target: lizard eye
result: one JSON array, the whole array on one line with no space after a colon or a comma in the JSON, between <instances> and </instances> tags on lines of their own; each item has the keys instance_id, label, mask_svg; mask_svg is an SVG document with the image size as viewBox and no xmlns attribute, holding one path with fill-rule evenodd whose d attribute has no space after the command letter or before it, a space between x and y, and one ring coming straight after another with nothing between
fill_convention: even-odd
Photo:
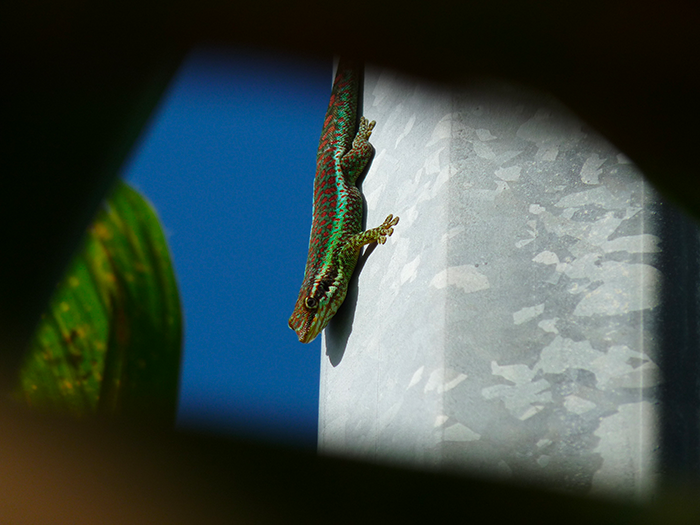
<instances>
[{"instance_id":1,"label":"lizard eye","mask_svg":"<svg viewBox=\"0 0 700 525\"><path fill-rule=\"evenodd\" d=\"M315 298L311 297L307 297L305 300L305 304L308 309L313 310L317 308L318 306L318 302Z\"/></svg>"}]
</instances>

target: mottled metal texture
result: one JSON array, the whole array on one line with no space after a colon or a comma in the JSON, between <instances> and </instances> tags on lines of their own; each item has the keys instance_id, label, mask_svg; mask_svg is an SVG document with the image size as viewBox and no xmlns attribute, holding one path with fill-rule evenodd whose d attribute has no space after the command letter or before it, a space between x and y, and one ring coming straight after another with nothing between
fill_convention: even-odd
<instances>
[{"instance_id":1,"label":"mottled metal texture","mask_svg":"<svg viewBox=\"0 0 700 525\"><path fill-rule=\"evenodd\" d=\"M383 125L375 141L377 152L363 187L370 222L395 209L403 220L389 247L372 254L372 265L359 274L351 318L342 338L325 331L321 370L319 450L433 468L462 469L584 493L645 495L656 476L658 371L655 333L661 277L656 261L660 247L656 224L658 199L631 161L552 97L517 86L487 80L453 92L404 78L386 70L366 69L364 111Z\"/></svg>"},{"instance_id":2,"label":"mottled metal texture","mask_svg":"<svg viewBox=\"0 0 700 525\"><path fill-rule=\"evenodd\" d=\"M310 342L323 330L344 300L349 280L356 265L361 247L372 242L384 243L399 218L388 217L380 227L362 233L363 200L355 183L370 161L374 150L368 141L375 123L363 118L357 119L359 81L362 75L362 67L342 58L339 62L330 100L323 126L317 157L317 168L314 184L313 217L305 275L289 324L303 344Z\"/></svg>"}]
</instances>

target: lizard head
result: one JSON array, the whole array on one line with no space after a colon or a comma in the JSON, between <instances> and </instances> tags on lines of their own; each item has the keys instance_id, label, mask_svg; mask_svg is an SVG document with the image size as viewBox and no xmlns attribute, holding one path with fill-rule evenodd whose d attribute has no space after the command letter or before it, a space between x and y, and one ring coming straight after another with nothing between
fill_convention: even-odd
<instances>
[{"instance_id":1,"label":"lizard head","mask_svg":"<svg viewBox=\"0 0 700 525\"><path fill-rule=\"evenodd\" d=\"M290 328L295 331L301 343L308 343L315 339L321 331L325 328L344 300L348 288L340 284L342 279L319 278L312 282L311 286L302 287L293 312L288 323Z\"/></svg>"}]
</instances>

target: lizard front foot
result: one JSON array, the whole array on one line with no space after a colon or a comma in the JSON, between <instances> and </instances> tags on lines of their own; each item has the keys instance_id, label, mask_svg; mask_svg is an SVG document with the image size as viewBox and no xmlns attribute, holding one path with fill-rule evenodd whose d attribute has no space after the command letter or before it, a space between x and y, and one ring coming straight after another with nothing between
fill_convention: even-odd
<instances>
[{"instance_id":1,"label":"lizard front foot","mask_svg":"<svg viewBox=\"0 0 700 525\"><path fill-rule=\"evenodd\" d=\"M376 124L376 121L368 121L363 115L360 119L359 129L358 130L357 137L362 137L365 141L369 139L374 128Z\"/></svg>"},{"instance_id":2,"label":"lizard front foot","mask_svg":"<svg viewBox=\"0 0 700 525\"><path fill-rule=\"evenodd\" d=\"M399 221L399 217L394 217L391 213L377 229L379 234L379 236L376 243L383 244L386 242L387 237L392 235L394 230L393 228Z\"/></svg>"}]
</instances>

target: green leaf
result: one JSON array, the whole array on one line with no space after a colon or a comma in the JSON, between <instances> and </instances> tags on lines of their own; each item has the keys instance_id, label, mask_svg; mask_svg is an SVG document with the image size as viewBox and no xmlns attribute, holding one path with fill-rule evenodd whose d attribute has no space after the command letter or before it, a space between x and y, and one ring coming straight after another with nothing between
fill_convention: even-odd
<instances>
[{"instance_id":1,"label":"green leaf","mask_svg":"<svg viewBox=\"0 0 700 525\"><path fill-rule=\"evenodd\" d=\"M142 418L172 424L176 411L181 354L182 322L178 290L165 238L154 210L135 190L120 181L88 231L83 249L73 260L65 277L54 293L47 312L43 315L21 371L17 395L33 407L85 416L98 413Z\"/></svg>"}]
</instances>

